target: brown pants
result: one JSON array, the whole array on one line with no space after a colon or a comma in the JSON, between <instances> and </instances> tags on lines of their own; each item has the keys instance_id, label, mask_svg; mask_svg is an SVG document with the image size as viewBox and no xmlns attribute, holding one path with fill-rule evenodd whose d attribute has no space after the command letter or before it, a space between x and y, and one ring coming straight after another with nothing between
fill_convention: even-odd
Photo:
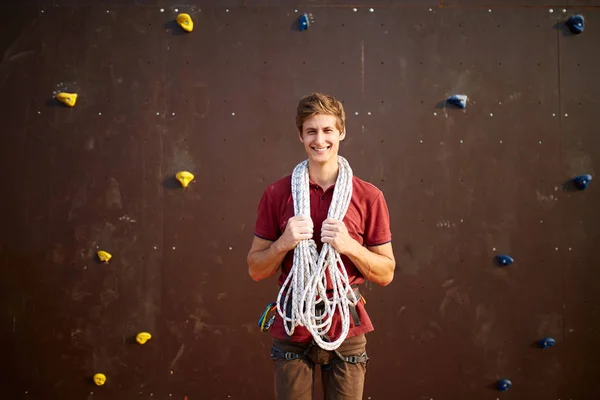
<instances>
[{"instance_id":1,"label":"brown pants","mask_svg":"<svg viewBox=\"0 0 600 400\"><path fill-rule=\"evenodd\" d=\"M315 374L315 365L320 365L324 396L325 400L358 400L362 399L364 383L368 361L354 364L340 360L337 354L333 351L327 351L322 349L314 343L304 358L290 360L274 358L274 374L275 396L276 400L312 400ZM365 353L367 341L364 334L346 339L337 350L342 356L359 356ZM273 346L280 351L301 354L308 348L309 344L296 343L278 340L273 338Z\"/></svg>"}]
</instances>

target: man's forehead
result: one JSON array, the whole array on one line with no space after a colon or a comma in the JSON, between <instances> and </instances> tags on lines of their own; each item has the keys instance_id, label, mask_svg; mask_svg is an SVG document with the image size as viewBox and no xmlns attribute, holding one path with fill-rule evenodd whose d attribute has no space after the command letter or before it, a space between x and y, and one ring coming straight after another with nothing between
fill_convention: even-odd
<instances>
[{"instance_id":1,"label":"man's forehead","mask_svg":"<svg viewBox=\"0 0 600 400\"><path fill-rule=\"evenodd\" d=\"M331 117L333 118L328 118L312 119L308 121L304 124L305 128L327 128L329 127L334 128L336 125L336 121L335 117Z\"/></svg>"}]
</instances>

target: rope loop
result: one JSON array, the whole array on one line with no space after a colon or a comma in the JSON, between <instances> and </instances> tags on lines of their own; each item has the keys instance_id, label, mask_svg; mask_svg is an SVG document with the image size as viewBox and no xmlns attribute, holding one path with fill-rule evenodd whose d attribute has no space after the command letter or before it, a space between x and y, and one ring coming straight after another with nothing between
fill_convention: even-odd
<instances>
[{"instance_id":1,"label":"rope loop","mask_svg":"<svg viewBox=\"0 0 600 400\"><path fill-rule=\"evenodd\" d=\"M330 243L324 243L319 254L314 239L301 240L294 250L293 265L279 292L277 300L277 311L283 320L286 333L292 337L296 326L304 326L311 334L316 344L323 349L331 351L337 349L347 337L350 323L349 305L356 305L358 300L351 287L346 270L340 255ZM352 195L352 183L353 173L346 159L338 155L339 170L333 194L332 202L328 211L328 218L342 221L348 209ZM292 176L292 193L295 215L310 216L310 197L308 160L304 160L295 167ZM338 339L331 341L327 335L332 323L336 311L340 313L342 325L342 331ZM333 288L331 299L327 295L327 280L328 276ZM325 311L317 314L317 306ZM288 317L284 311L289 309L291 311Z\"/></svg>"}]
</instances>

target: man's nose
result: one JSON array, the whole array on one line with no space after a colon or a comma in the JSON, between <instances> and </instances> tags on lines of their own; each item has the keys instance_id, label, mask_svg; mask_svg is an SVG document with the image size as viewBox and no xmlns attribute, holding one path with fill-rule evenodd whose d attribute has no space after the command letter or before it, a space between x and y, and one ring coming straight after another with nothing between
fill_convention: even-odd
<instances>
[{"instance_id":1,"label":"man's nose","mask_svg":"<svg viewBox=\"0 0 600 400\"><path fill-rule=\"evenodd\" d=\"M316 134L316 140L319 141L323 140L325 137L325 132L322 130L318 130Z\"/></svg>"}]
</instances>

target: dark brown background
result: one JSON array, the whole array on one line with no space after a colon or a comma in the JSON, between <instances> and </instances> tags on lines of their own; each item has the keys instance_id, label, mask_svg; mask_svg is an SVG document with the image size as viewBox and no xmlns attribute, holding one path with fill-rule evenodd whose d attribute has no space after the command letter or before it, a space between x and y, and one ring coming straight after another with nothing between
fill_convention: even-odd
<instances>
[{"instance_id":1,"label":"dark brown background","mask_svg":"<svg viewBox=\"0 0 600 400\"><path fill-rule=\"evenodd\" d=\"M595 173L600 155L600 136L598 132L600 1L569 1L559 6L540 1L503 1L501 8L480 0L337 1L199 1L192 5L168 1L56 1L24 1L0 6L1 171L3 219L0 230L0 339L2 399L272 399L268 336L256 328L257 317L277 293L275 278L255 284L248 276L246 262L258 201L267 184L289 172L306 157L293 129L297 99L313 91L324 91L343 99L348 115L348 137L340 149L358 176L382 188L390 208L397 267L394 283L384 288L367 284L363 289L376 330L369 337L370 362L364 399L600 399L598 349L599 305L599 189L596 181L584 192L571 192L562 185L577 174ZM582 12L588 25L581 36L568 35L562 22L574 12ZM457 92L470 96L467 110L440 108L440 101ZM64 89L79 93L78 105L71 109L52 101L54 92ZM184 35L174 23L176 8L193 16L196 30ZM173 175L184 168L197 176L185 191L173 182ZM302 12L313 13L315 24L305 33L292 28ZM531 344L548 335L558 340L555 348L540 351ZM507 252L517 261L504 269L494 265L493 256ZM144 347L131 342L138 331L150 331L154 336ZM95 372L105 372L109 382L99 389L88 381ZM510 378L514 386L506 393L493 392L495 381ZM107 266L94 260L99 247L115 256Z\"/></svg>"}]
</instances>

